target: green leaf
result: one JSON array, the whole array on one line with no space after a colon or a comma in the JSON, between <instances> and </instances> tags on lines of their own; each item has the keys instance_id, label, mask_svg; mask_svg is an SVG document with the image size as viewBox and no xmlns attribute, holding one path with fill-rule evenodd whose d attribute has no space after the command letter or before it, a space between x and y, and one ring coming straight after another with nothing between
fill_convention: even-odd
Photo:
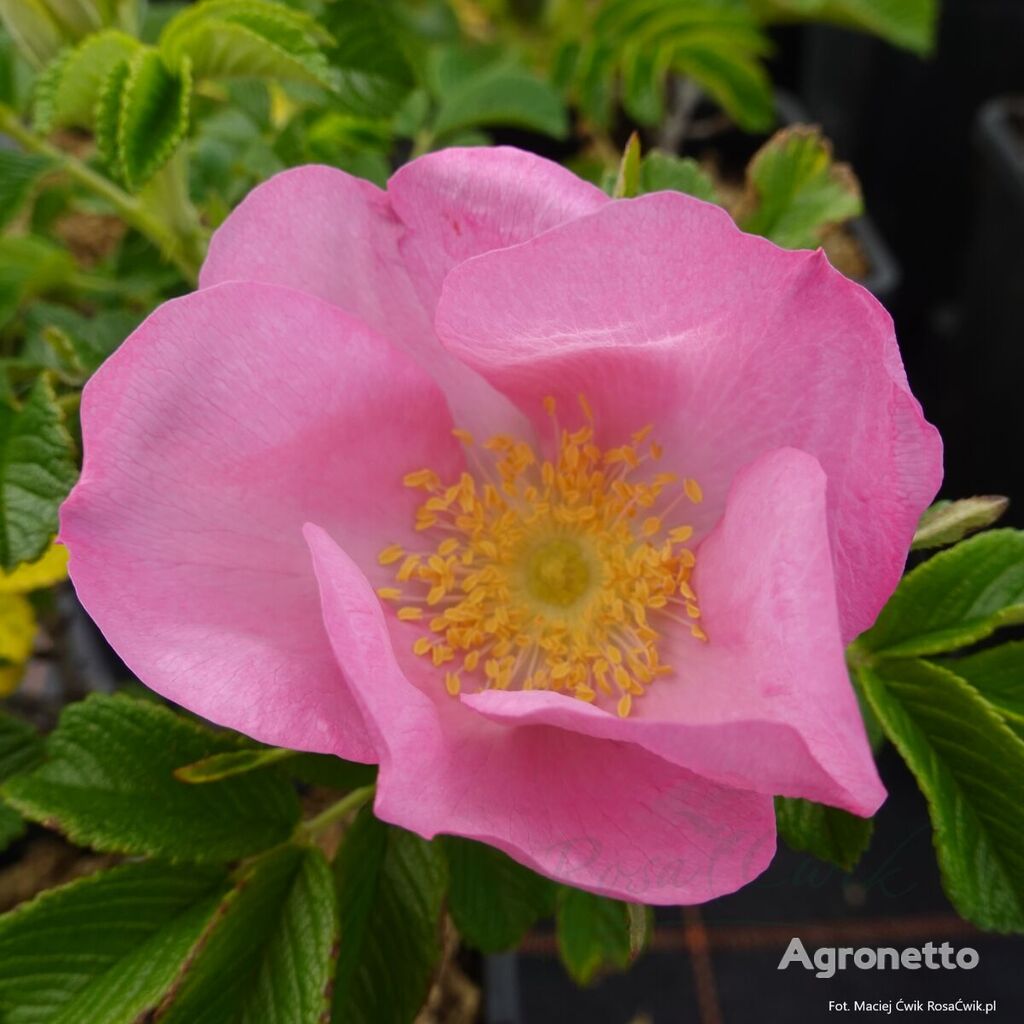
<instances>
[{"instance_id":1,"label":"green leaf","mask_svg":"<svg viewBox=\"0 0 1024 1024\"><path fill-rule=\"evenodd\" d=\"M623 94L622 99L624 107L631 117L641 124L654 125L665 117L664 93L669 69L659 65L659 54L646 47L627 46L623 50Z\"/></svg>"},{"instance_id":2,"label":"green leaf","mask_svg":"<svg viewBox=\"0 0 1024 1024\"><path fill-rule=\"evenodd\" d=\"M139 314L123 308L100 310L91 316L84 315L71 308L37 301L26 314L26 322L30 338L36 338L50 345L52 332L58 331L69 348L63 361L67 371L90 376L139 324L142 318Z\"/></svg>"},{"instance_id":3,"label":"green leaf","mask_svg":"<svg viewBox=\"0 0 1024 1024\"><path fill-rule=\"evenodd\" d=\"M471 45L461 41L457 44L432 48L428 55L425 70L425 81L435 99L440 101L450 94L463 88L467 82L484 71L502 67L518 66L505 47L498 45Z\"/></svg>"},{"instance_id":4,"label":"green leaf","mask_svg":"<svg viewBox=\"0 0 1024 1024\"><path fill-rule=\"evenodd\" d=\"M754 8L764 16L783 20L795 18L829 22L842 26L872 33L895 45L900 46L922 55L927 55L934 50L939 9L938 0L754 0Z\"/></svg>"},{"instance_id":5,"label":"green leaf","mask_svg":"<svg viewBox=\"0 0 1024 1024\"><path fill-rule=\"evenodd\" d=\"M564 104L556 91L548 84L527 71L507 66L487 68L466 80L460 87L446 96L440 106L434 126L434 134L438 137L477 127L500 126L515 127L561 139L568 135L568 117Z\"/></svg>"},{"instance_id":6,"label":"green leaf","mask_svg":"<svg viewBox=\"0 0 1024 1024\"><path fill-rule=\"evenodd\" d=\"M0 1019L9 1024L135 1024L157 1005L196 946L225 889L225 874L219 870L171 867L157 863L138 863L121 866L46 892L0 918Z\"/></svg>"},{"instance_id":7,"label":"green leaf","mask_svg":"<svg viewBox=\"0 0 1024 1024\"><path fill-rule=\"evenodd\" d=\"M9 572L23 562L33 561L41 555L56 532L58 508L75 481L77 474L70 438L64 426L62 413L55 403L51 387L45 376L41 376L18 409L0 400L0 567Z\"/></svg>"},{"instance_id":8,"label":"green leaf","mask_svg":"<svg viewBox=\"0 0 1024 1024\"><path fill-rule=\"evenodd\" d=\"M692 48L675 55L673 62L676 72L691 78L705 89L735 121L739 127L748 132L761 132L769 130L776 120L770 80L758 56L742 56L742 51L734 50L732 40L715 36L705 40L694 41Z\"/></svg>"},{"instance_id":9,"label":"green leaf","mask_svg":"<svg viewBox=\"0 0 1024 1024\"><path fill-rule=\"evenodd\" d=\"M0 149L0 229L5 228L20 211L28 199L36 183L43 174L53 167L53 161L48 157L25 153L10 149Z\"/></svg>"},{"instance_id":10,"label":"green leaf","mask_svg":"<svg viewBox=\"0 0 1024 1024\"><path fill-rule=\"evenodd\" d=\"M97 153L101 161L115 177L121 175L120 165L119 132L123 93L130 71L130 64L128 60L122 60L113 64L107 72L101 83L95 107L94 132Z\"/></svg>"},{"instance_id":11,"label":"green leaf","mask_svg":"<svg viewBox=\"0 0 1024 1024\"><path fill-rule=\"evenodd\" d=\"M64 710L58 726L47 741L48 761L31 773L11 779L3 788L8 801L28 818L62 830L72 841L104 851L160 856L175 861L213 862L226 861L258 852L289 838L299 818L299 805L291 785L272 768L201 786L190 786L173 778L175 768L223 752L237 750L237 742L230 735L217 734L154 703L124 697L95 695Z\"/></svg>"},{"instance_id":12,"label":"green leaf","mask_svg":"<svg viewBox=\"0 0 1024 1024\"><path fill-rule=\"evenodd\" d=\"M315 21L306 13L262 0L207 0L181 11L165 26L158 44L170 66L178 66L187 57L197 79L216 79L246 77L330 84L328 63L317 41L321 31Z\"/></svg>"},{"instance_id":13,"label":"green leaf","mask_svg":"<svg viewBox=\"0 0 1024 1024\"><path fill-rule=\"evenodd\" d=\"M43 741L34 728L0 710L0 782L20 772L29 770L37 765L43 757ZM0 799L0 852L25 832L24 823L20 815Z\"/></svg>"},{"instance_id":14,"label":"green leaf","mask_svg":"<svg viewBox=\"0 0 1024 1024\"><path fill-rule=\"evenodd\" d=\"M657 191L672 190L679 191L709 202L721 204L721 199L713 182L707 172L692 158L682 158L655 150L647 154L642 163L640 171L640 193L644 194Z\"/></svg>"},{"instance_id":15,"label":"green leaf","mask_svg":"<svg viewBox=\"0 0 1024 1024\"><path fill-rule=\"evenodd\" d=\"M422 42L406 29L389 2L385 0L336 0L327 6L323 16L324 25L335 39L327 54L330 65L337 75L336 93L339 104L349 113L365 117L392 117L417 85L413 59Z\"/></svg>"},{"instance_id":16,"label":"green leaf","mask_svg":"<svg viewBox=\"0 0 1024 1024\"><path fill-rule=\"evenodd\" d=\"M53 17L43 0L0 0L0 19L21 53L34 67L41 68L57 54L67 41L65 33Z\"/></svg>"},{"instance_id":17,"label":"green leaf","mask_svg":"<svg viewBox=\"0 0 1024 1024\"><path fill-rule=\"evenodd\" d=\"M138 35L144 0L98 0L104 23L118 26L126 32Z\"/></svg>"},{"instance_id":18,"label":"green leaf","mask_svg":"<svg viewBox=\"0 0 1024 1024\"><path fill-rule=\"evenodd\" d=\"M75 269L74 263L69 253L47 240L34 236L0 238L0 326L4 326L25 303L46 291L61 287L68 281Z\"/></svg>"},{"instance_id":19,"label":"green leaf","mask_svg":"<svg viewBox=\"0 0 1024 1024\"><path fill-rule=\"evenodd\" d=\"M360 814L346 836L334 864L342 935L334 984L333 1024L409 1024L425 1001L433 970L440 954L439 923L445 878L443 861L436 844L380 822L366 809Z\"/></svg>"},{"instance_id":20,"label":"green leaf","mask_svg":"<svg viewBox=\"0 0 1024 1024\"><path fill-rule=\"evenodd\" d=\"M939 501L934 504L922 515L913 539L912 550L936 548L953 544L970 534L991 526L1005 513L1009 505L1009 499L1002 496L978 496L954 501Z\"/></svg>"},{"instance_id":21,"label":"green leaf","mask_svg":"<svg viewBox=\"0 0 1024 1024\"><path fill-rule=\"evenodd\" d=\"M140 44L137 40L118 30L108 30L87 36L78 46L65 51L48 66L37 82L34 111L36 129L46 134L58 127L72 126L90 129L94 126L97 106L104 81L116 65L129 60L140 50Z\"/></svg>"},{"instance_id":22,"label":"green leaf","mask_svg":"<svg viewBox=\"0 0 1024 1024\"><path fill-rule=\"evenodd\" d=\"M861 818L839 809L802 799L775 797L775 805L779 834L792 849L809 853L821 859L837 865L845 871L852 871L867 848L873 831L873 820Z\"/></svg>"},{"instance_id":23,"label":"green leaf","mask_svg":"<svg viewBox=\"0 0 1024 1024\"><path fill-rule=\"evenodd\" d=\"M377 774L377 766L346 761L335 756L304 753L287 762L286 771L292 778L311 785L341 790L351 790L361 788L373 783Z\"/></svg>"},{"instance_id":24,"label":"green leaf","mask_svg":"<svg viewBox=\"0 0 1024 1024\"><path fill-rule=\"evenodd\" d=\"M172 72L158 51L143 48L133 57L123 78L115 77L114 82L121 81L117 118L115 169L130 191L137 191L167 162L188 131L192 90L190 62L184 57ZM106 90L112 86L109 80L105 85L99 109L106 112L112 100Z\"/></svg>"},{"instance_id":25,"label":"green leaf","mask_svg":"<svg viewBox=\"0 0 1024 1024\"><path fill-rule=\"evenodd\" d=\"M77 38L101 28L103 24L99 6L104 0L41 0L49 11L54 20L69 38Z\"/></svg>"},{"instance_id":26,"label":"green leaf","mask_svg":"<svg viewBox=\"0 0 1024 1024\"><path fill-rule=\"evenodd\" d=\"M25 833L26 829L24 820L16 811L0 799L0 853L5 850L15 841L21 838Z\"/></svg>"},{"instance_id":27,"label":"green leaf","mask_svg":"<svg viewBox=\"0 0 1024 1024\"><path fill-rule=\"evenodd\" d=\"M1024 846L1019 839L1024 832L1024 807L1019 797L1024 771L1024 744L974 690L951 671L921 660L902 660L859 669L860 684L887 734L912 770L927 800L935 834L935 844L945 890L959 913L981 927L999 931L1024 931Z\"/></svg>"},{"instance_id":28,"label":"green leaf","mask_svg":"<svg viewBox=\"0 0 1024 1024\"><path fill-rule=\"evenodd\" d=\"M484 844L456 837L445 837L440 841L448 862L449 882L448 907L458 931L467 944L485 953L492 953L516 947L526 932L537 920L554 913L556 888L553 883L517 863L500 851Z\"/></svg>"},{"instance_id":29,"label":"green leaf","mask_svg":"<svg viewBox=\"0 0 1024 1024\"><path fill-rule=\"evenodd\" d=\"M329 989L338 925L331 875L320 849L287 846L267 854L242 869L237 884L221 905L215 925L178 988L169 994L153 1020L159 1024L318 1024L325 1019L330 997Z\"/></svg>"},{"instance_id":30,"label":"green leaf","mask_svg":"<svg viewBox=\"0 0 1024 1024\"><path fill-rule=\"evenodd\" d=\"M820 244L824 230L863 212L859 185L848 165L833 162L831 147L817 129L797 125L779 131L756 153L747 169L747 189L736 219L745 231L762 235L787 248L812 248Z\"/></svg>"},{"instance_id":31,"label":"green leaf","mask_svg":"<svg viewBox=\"0 0 1024 1024\"><path fill-rule=\"evenodd\" d=\"M624 970L632 960L630 916L627 904L569 887L560 887L556 921L559 950L562 961L572 978L580 985L589 984L598 972L609 968Z\"/></svg>"},{"instance_id":32,"label":"green leaf","mask_svg":"<svg viewBox=\"0 0 1024 1024\"><path fill-rule=\"evenodd\" d=\"M871 628L856 641L853 650L854 661L866 651L878 657L910 657L947 652L984 639L1001 626L1024 622L1024 532L1004 529L981 534L937 554L905 576Z\"/></svg>"},{"instance_id":33,"label":"green leaf","mask_svg":"<svg viewBox=\"0 0 1024 1024\"><path fill-rule=\"evenodd\" d=\"M9 714L0 710L0 782L15 775L35 768L43 759L44 749L42 739L33 727Z\"/></svg>"},{"instance_id":34,"label":"green leaf","mask_svg":"<svg viewBox=\"0 0 1024 1024\"><path fill-rule=\"evenodd\" d=\"M745 3L725 0L609 0L594 7L596 14L591 25L583 27L584 42L576 56L571 76L576 94L586 114L600 122L608 123L615 78L622 77L625 109L638 121L652 125L663 118L663 99L669 74L688 76L707 93L743 128L754 131L766 130L775 120L770 81L762 62L771 45ZM581 33L580 19L588 17L588 10L575 7L564 14L560 32L566 40L579 40Z\"/></svg>"},{"instance_id":35,"label":"green leaf","mask_svg":"<svg viewBox=\"0 0 1024 1024\"><path fill-rule=\"evenodd\" d=\"M1024 741L1024 640L990 648L970 655L953 659L943 659L937 663L953 672L972 686L1000 715L1011 729Z\"/></svg>"},{"instance_id":36,"label":"green leaf","mask_svg":"<svg viewBox=\"0 0 1024 1024\"><path fill-rule=\"evenodd\" d=\"M174 776L181 781L193 784L202 784L218 781L247 773L282 761L297 756L298 752L282 748L267 747L233 751L213 755L175 769Z\"/></svg>"},{"instance_id":37,"label":"green leaf","mask_svg":"<svg viewBox=\"0 0 1024 1024\"><path fill-rule=\"evenodd\" d=\"M640 190L641 150L638 132L633 132L628 139L621 158L614 186L611 193L613 198L628 198L637 196Z\"/></svg>"}]
</instances>

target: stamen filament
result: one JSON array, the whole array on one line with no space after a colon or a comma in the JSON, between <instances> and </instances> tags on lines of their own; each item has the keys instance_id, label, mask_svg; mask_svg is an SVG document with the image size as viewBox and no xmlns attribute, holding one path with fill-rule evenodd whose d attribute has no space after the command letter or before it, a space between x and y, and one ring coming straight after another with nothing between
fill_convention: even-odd
<instances>
[{"instance_id":1,"label":"stamen filament","mask_svg":"<svg viewBox=\"0 0 1024 1024\"><path fill-rule=\"evenodd\" d=\"M478 689L549 689L605 706L625 718L648 687L673 671L660 661L658 650L665 623L678 623L699 640L706 640L690 575L697 559L687 546L694 528L667 518L682 499L698 504L704 496L698 482L686 477L673 500L657 512L663 490L680 479L673 474L645 470L663 454L648 425L632 434L629 443L603 450L594 443L594 415L585 397L578 396L584 424L574 431L561 427L554 399L543 400L559 449L552 459L542 459L529 444L501 434L478 445L466 430L453 430L477 475L466 472L448 486L429 467L406 474L405 485L426 492L414 526L433 546L413 551L391 544L377 556L381 565L394 567L396 584L378 588L380 598L396 604L399 620L422 630L411 649L441 669L447 693L456 697L471 685Z\"/></svg>"}]
</instances>

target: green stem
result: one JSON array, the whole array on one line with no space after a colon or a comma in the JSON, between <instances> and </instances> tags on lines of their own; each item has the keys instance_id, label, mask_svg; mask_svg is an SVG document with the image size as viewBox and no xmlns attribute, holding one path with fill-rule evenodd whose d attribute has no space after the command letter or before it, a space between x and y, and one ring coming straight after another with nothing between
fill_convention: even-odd
<instances>
[{"instance_id":1,"label":"green stem","mask_svg":"<svg viewBox=\"0 0 1024 1024\"><path fill-rule=\"evenodd\" d=\"M148 211L141 201L128 193L72 155L54 146L48 141L25 126L13 110L5 104L0 103L0 130L18 142L27 151L48 157L76 182L107 201L124 221L138 230L157 246L178 269L189 283L194 285L198 279L198 264L190 246L171 229Z\"/></svg>"},{"instance_id":2,"label":"green stem","mask_svg":"<svg viewBox=\"0 0 1024 1024\"><path fill-rule=\"evenodd\" d=\"M299 827L301 833L308 837L313 837L335 822L344 818L350 813L372 800L376 790L376 784L374 783L350 792L343 798L330 806L314 818L302 823Z\"/></svg>"}]
</instances>

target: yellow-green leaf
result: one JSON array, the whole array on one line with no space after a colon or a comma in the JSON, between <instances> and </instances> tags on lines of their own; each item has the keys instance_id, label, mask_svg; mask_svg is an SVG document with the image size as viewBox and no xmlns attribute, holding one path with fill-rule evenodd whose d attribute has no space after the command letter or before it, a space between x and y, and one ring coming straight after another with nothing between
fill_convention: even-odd
<instances>
[{"instance_id":1,"label":"yellow-green leaf","mask_svg":"<svg viewBox=\"0 0 1024 1024\"><path fill-rule=\"evenodd\" d=\"M21 678L24 664L31 654L36 630L36 618L31 604L23 597L17 594L0 594L0 697L6 696L16 688Z\"/></svg>"},{"instance_id":2,"label":"yellow-green leaf","mask_svg":"<svg viewBox=\"0 0 1024 1024\"><path fill-rule=\"evenodd\" d=\"M815 127L796 125L777 132L755 155L747 169L747 189L740 209L736 211L737 220L745 231L765 236L785 248L813 248L820 244L823 232L830 226L843 222L863 211L859 183L848 165L834 162L830 145Z\"/></svg>"},{"instance_id":3,"label":"yellow-green leaf","mask_svg":"<svg viewBox=\"0 0 1024 1024\"><path fill-rule=\"evenodd\" d=\"M56 543L51 543L42 556L35 561L23 563L10 572L0 572L0 594L21 594L51 586L67 578L68 551L64 546Z\"/></svg>"}]
</instances>

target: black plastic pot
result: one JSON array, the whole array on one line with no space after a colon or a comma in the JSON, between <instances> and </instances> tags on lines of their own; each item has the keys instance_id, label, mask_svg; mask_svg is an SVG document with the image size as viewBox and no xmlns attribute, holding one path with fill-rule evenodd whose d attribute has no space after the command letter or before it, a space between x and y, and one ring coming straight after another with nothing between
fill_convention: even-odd
<instances>
[{"instance_id":1,"label":"black plastic pot","mask_svg":"<svg viewBox=\"0 0 1024 1024\"><path fill-rule=\"evenodd\" d=\"M973 139L976 160L972 231L966 251L963 316L956 342L955 360L963 369L964 400L972 414L964 422L971 459L972 490L983 490L995 480L1020 507L1024 502L1024 467L1018 455L1024 438L1020 417L1021 382L1024 378L1024 95L1014 98L995 98L978 111Z\"/></svg>"},{"instance_id":2,"label":"black plastic pot","mask_svg":"<svg viewBox=\"0 0 1024 1024\"><path fill-rule=\"evenodd\" d=\"M869 210L908 272L901 301L909 317L927 318L936 304L946 303L959 282L961 266L957 258L971 229L969 205L964 201L971 185L971 130L978 107L992 96L1024 91L1024 3L1019 0L942 0L935 52L925 59L867 35L828 26L808 27L803 48L802 100L836 146L839 155L853 164L864 185Z\"/></svg>"}]
</instances>

